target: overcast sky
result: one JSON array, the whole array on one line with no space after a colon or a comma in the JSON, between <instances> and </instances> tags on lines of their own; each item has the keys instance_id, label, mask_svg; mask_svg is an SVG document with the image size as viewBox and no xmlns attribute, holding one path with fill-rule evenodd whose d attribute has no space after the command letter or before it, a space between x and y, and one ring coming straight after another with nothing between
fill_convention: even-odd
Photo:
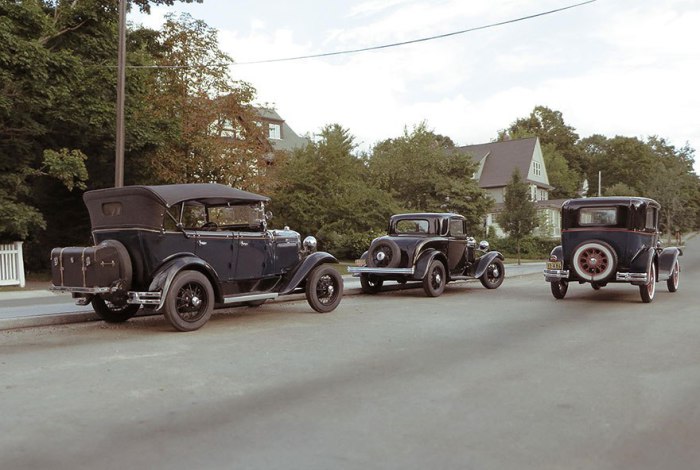
<instances>
[{"instance_id":1,"label":"overcast sky","mask_svg":"<svg viewBox=\"0 0 700 470\"><path fill-rule=\"evenodd\" d=\"M232 66L232 77L250 82L257 90L258 103L271 103L297 134L313 134L326 124L337 123L350 130L363 150L383 139L400 136L404 130L425 120L431 130L451 137L458 146L488 142L517 118L525 117L539 104L562 112L564 119L582 138L593 134L635 136L661 135L678 148L687 143L696 150L696 173L700 170L700 12L699 0L598 0L593 3L538 18L426 42L369 52L288 62ZM324 0L204 0L203 4L153 7L150 17L131 12L127 20L158 29L168 12L186 11L219 31L220 47L238 63L363 48L443 34L511 20L579 3L583 0Z\"/></svg>"}]
</instances>

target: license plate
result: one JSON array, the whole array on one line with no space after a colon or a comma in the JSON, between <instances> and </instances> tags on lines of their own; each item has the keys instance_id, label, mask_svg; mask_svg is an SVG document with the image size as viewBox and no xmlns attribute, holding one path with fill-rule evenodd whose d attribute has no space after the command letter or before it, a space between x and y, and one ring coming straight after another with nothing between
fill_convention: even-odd
<instances>
[{"instance_id":1,"label":"license plate","mask_svg":"<svg viewBox=\"0 0 700 470\"><path fill-rule=\"evenodd\" d=\"M363 259L356 259L355 261L355 265L359 267L363 267L366 266L366 261Z\"/></svg>"},{"instance_id":2,"label":"license plate","mask_svg":"<svg viewBox=\"0 0 700 470\"><path fill-rule=\"evenodd\" d=\"M561 270L562 268L562 262L547 262L547 270Z\"/></svg>"}]
</instances>

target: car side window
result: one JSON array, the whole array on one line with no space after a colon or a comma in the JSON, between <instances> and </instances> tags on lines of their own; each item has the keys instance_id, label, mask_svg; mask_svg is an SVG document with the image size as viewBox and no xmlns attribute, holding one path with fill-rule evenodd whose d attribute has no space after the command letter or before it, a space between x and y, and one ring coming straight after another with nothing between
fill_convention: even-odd
<instances>
[{"instance_id":1,"label":"car side window","mask_svg":"<svg viewBox=\"0 0 700 470\"><path fill-rule=\"evenodd\" d=\"M652 207L648 207L646 212L646 216L645 229L648 230L656 230L657 224L657 213L656 209Z\"/></svg>"},{"instance_id":2,"label":"car side window","mask_svg":"<svg viewBox=\"0 0 700 470\"><path fill-rule=\"evenodd\" d=\"M185 204L183 208L182 223L185 228L192 229L197 229L204 225L207 222L206 211L204 206L200 204Z\"/></svg>"},{"instance_id":3,"label":"car side window","mask_svg":"<svg viewBox=\"0 0 700 470\"><path fill-rule=\"evenodd\" d=\"M450 225L449 234L454 237L465 237L464 225L464 221L461 219L450 219Z\"/></svg>"}]
</instances>

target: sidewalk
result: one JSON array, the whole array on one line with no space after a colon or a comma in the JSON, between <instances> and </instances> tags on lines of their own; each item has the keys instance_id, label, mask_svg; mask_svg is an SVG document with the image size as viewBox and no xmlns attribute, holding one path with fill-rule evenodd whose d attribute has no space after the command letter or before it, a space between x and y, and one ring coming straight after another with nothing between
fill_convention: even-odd
<instances>
[{"instance_id":1,"label":"sidewalk","mask_svg":"<svg viewBox=\"0 0 700 470\"><path fill-rule=\"evenodd\" d=\"M30 282L22 290L0 291L0 330L6 330L37 326L47 326L100 320L90 306L76 306L70 294L56 294L48 290L50 283ZM506 278L510 278L534 274L542 273L545 263L541 262L520 264L506 264ZM361 294L359 278L344 275L344 295L348 296ZM305 299L303 293L279 297L271 302L281 302ZM397 284L386 285L387 290L401 289L405 287ZM142 311L136 316L150 315Z\"/></svg>"}]
</instances>

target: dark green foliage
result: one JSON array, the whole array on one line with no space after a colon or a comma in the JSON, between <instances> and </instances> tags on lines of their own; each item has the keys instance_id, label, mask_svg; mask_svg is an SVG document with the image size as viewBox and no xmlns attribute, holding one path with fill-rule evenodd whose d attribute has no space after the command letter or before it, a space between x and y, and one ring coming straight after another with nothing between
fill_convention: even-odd
<instances>
[{"instance_id":1,"label":"dark green foliage","mask_svg":"<svg viewBox=\"0 0 700 470\"><path fill-rule=\"evenodd\" d=\"M382 141L376 145L369 161L370 176L375 185L392 196L397 206L406 212L456 212L465 216L471 227L480 226L493 201L478 186L478 182L472 178L476 170L476 165L469 156L452 150L453 146L442 137L433 133L422 122L409 133L407 129L402 137Z\"/></svg>"},{"instance_id":2,"label":"dark green foliage","mask_svg":"<svg viewBox=\"0 0 700 470\"><path fill-rule=\"evenodd\" d=\"M520 263L520 256L521 252L520 241L530 234L538 225L538 218L536 209L534 204L530 198L529 188L517 169L513 173L510 181L506 188L503 210L497 214L497 221L505 233L515 240L516 244L518 263Z\"/></svg>"},{"instance_id":3,"label":"dark green foliage","mask_svg":"<svg viewBox=\"0 0 700 470\"><path fill-rule=\"evenodd\" d=\"M364 160L353 155L355 145L349 132L336 124L323 127L318 143L311 143L304 148L296 151L285 160L278 170L277 188L273 195L271 207L275 215L274 226L287 225L305 236L311 234L318 237L321 248L332 250L357 250L350 247L343 247L346 242L357 244L354 240L366 237L366 233L384 229L390 215L397 210L389 195L373 186L369 180Z\"/></svg>"},{"instance_id":4,"label":"dark green foliage","mask_svg":"<svg viewBox=\"0 0 700 470\"><path fill-rule=\"evenodd\" d=\"M518 248L522 258L533 260L540 260L544 261L548 259L552 249L562 242L556 238L546 238L531 236L526 236L519 240L512 237L494 238L489 239L491 249L502 252L506 258L518 258Z\"/></svg>"}]
</instances>

